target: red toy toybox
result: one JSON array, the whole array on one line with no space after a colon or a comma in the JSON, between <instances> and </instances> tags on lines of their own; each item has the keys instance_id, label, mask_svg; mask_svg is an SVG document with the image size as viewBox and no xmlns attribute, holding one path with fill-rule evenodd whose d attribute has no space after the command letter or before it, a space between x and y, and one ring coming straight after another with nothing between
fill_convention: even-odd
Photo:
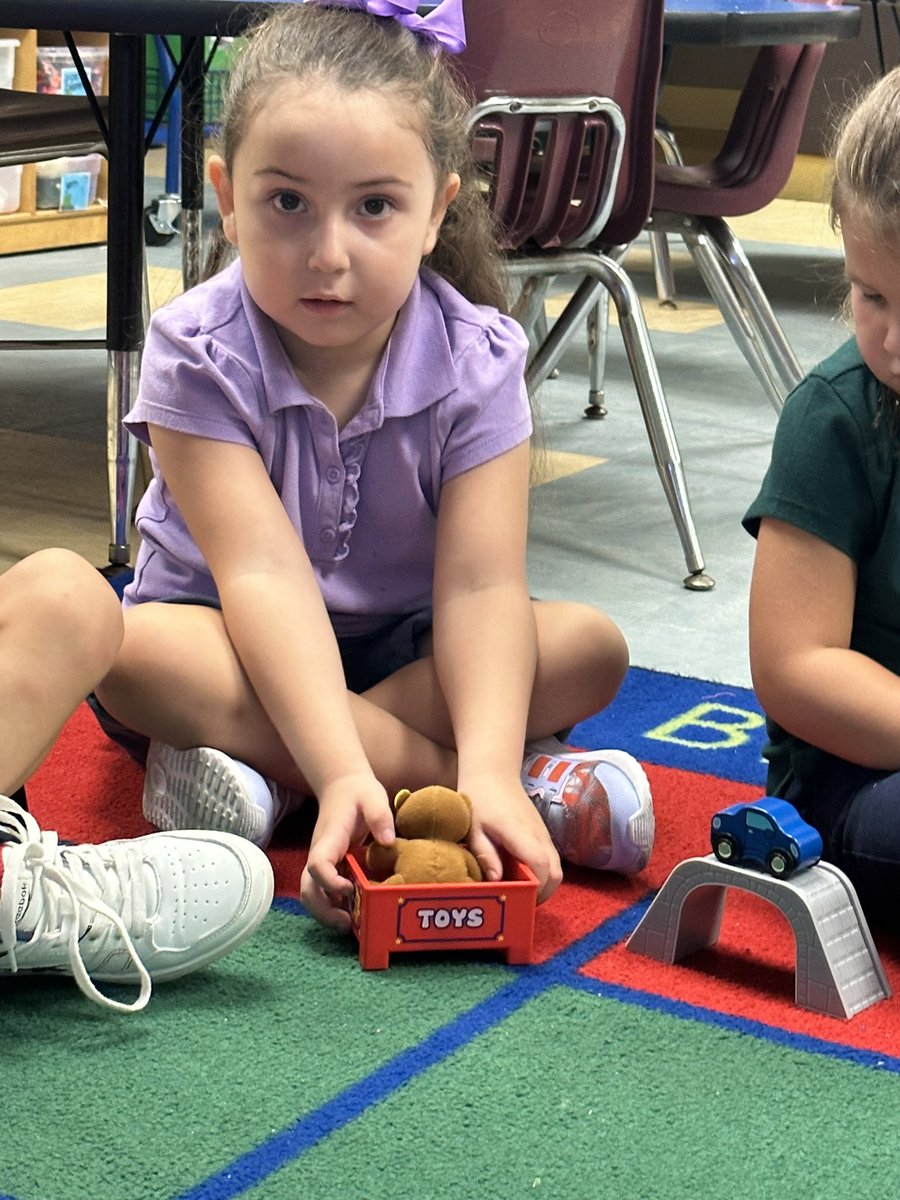
<instances>
[{"instance_id":1,"label":"red toy toybox","mask_svg":"<svg viewBox=\"0 0 900 1200\"><path fill-rule=\"evenodd\" d=\"M476 883L387 885L371 881L366 874L363 856L350 851L346 857L346 872L355 885L350 907L353 929L359 941L359 961L364 969L386 969L389 965L389 956L394 953L434 950L496 950L510 963L519 964L531 962L538 879L526 865L510 859L504 863L506 876L502 881Z\"/></svg>"}]
</instances>

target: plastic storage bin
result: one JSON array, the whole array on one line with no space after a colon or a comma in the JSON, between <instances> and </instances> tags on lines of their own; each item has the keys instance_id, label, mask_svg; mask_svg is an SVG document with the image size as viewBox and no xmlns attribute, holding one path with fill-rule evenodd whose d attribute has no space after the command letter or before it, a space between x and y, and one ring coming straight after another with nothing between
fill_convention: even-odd
<instances>
[{"instance_id":1,"label":"plastic storage bin","mask_svg":"<svg viewBox=\"0 0 900 1200\"><path fill-rule=\"evenodd\" d=\"M96 200L98 179L102 159L98 153L84 156L55 158L36 163L36 208L44 210L76 211L85 209Z\"/></svg>"},{"instance_id":2,"label":"plastic storage bin","mask_svg":"<svg viewBox=\"0 0 900 1200\"><path fill-rule=\"evenodd\" d=\"M16 212L20 206L21 181L23 169L21 165L0 167L0 213L7 213Z\"/></svg>"},{"instance_id":3,"label":"plastic storage bin","mask_svg":"<svg viewBox=\"0 0 900 1200\"><path fill-rule=\"evenodd\" d=\"M85 89L73 59L67 47L38 45L36 59L36 92L74 95L85 95ZM104 46L79 46L78 51L93 90L98 95L102 92L108 51Z\"/></svg>"},{"instance_id":4,"label":"plastic storage bin","mask_svg":"<svg viewBox=\"0 0 900 1200\"><path fill-rule=\"evenodd\" d=\"M13 84L16 48L21 44L18 39L0 38L0 88L11 89Z\"/></svg>"}]
</instances>

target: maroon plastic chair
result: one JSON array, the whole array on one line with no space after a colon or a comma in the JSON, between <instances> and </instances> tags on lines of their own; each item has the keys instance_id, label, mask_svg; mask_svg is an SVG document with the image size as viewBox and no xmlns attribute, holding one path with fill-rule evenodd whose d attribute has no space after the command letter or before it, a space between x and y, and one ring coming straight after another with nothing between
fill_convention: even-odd
<instances>
[{"instance_id":1,"label":"maroon plastic chair","mask_svg":"<svg viewBox=\"0 0 900 1200\"><path fill-rule=\"evenodd\" d=\"M685 585L700 590L711 587L697 540L676 440L638 296L618 257L643 228L649 216L653 191L656 100L662 55L663 0L569 0L564 8L547 7L546 0L464 0L468 49L456 60L476 97L471 116L474 150L483 170L488 200L499 226L509 275L523 283L515 314L533 339L527 377L533 388L546 379L604 291L612 296L657 469L680 537L689 572ZM566 274L583 280L548 333L543 330L543 302L550 281Z\"/></svg>"},{"instance_id":2,"label":"maroon plastic chair","mask_svg":"<svg viewBox=\"0 0 900 1200\"><path fill-rule=\"evenodd\" d=\"M684 241L706 285L726 321L736 343L763 386L776 411L780 411L786 393L802 378L802 371L752 267L725 219L758 211L778 196L788 180L798 149L812 89L825 51L825 44L765 46L758 52L719 151L711 161L693 166L671 161L657 164L652 213L647 229L653 234L678 234ZM671 287L663 283L662 299L671 298ZM656 277L666 280L665 268ZM842 0L826 0L836 5Z\"/></svg>"}]
</instances>

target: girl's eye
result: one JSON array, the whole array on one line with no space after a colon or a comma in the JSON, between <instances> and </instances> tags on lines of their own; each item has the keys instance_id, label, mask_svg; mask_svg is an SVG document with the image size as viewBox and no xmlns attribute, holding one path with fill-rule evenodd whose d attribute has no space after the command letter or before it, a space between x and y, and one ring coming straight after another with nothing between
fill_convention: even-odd
<instances>
[{"instance_id":1,"label":"girl's eye","mask_svg":"<svg viewBox=\"0 0 900 1200\"><path fill-rule=\"evenodd\" d=\"M360 207L364 215L371 217L382 217L388 214L394 207L391 201L385 197L377 196L365 198Z\"/></svg>"},{"instance_id":2,"label":"girl's eye","mask_svg":"<svg viewBox=\"0 0 900 1200\"><path fill-rule=\"evenodd\" d=\"M287 213L292 213L300 210L302 206L302 202L300 196L293 192L279 192L273 198L275 206L278 210Z\"/></svg>"}]
</instances>

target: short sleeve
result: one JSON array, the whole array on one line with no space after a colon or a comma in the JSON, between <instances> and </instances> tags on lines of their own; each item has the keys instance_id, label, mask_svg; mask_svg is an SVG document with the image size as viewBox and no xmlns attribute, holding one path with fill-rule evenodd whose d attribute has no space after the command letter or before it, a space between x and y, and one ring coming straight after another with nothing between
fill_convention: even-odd
<instances>
[{"instance_id":1,"label":"short sleeve","mask_svg":"<svg viewBox=\"0 0 900 1200\"><path fill-rule=\"evenodd\" d=\"M447 480L503 454L529 438L532 430L531 408L524 377L528 343L520 326L510 318L497 313L492 321L481 329L455 359L459 386L451 404L441 403L435 407L436 418L444 427L437 436L442 447L441 477Z\"/></svg>"},{"instance_id":2,"label":"short sleeve","mask_svg":"<svg viewBox=\"0 0 900 1200\"><path fill-rule=\"evenodd\" d=\"M256 383L239 359L225 352L216 340L184 319L176 304L159 311L151 323L143 356L138 399L125 421L127 428L141 441L149 443L148 425L156 425L175 431L216 440L252 445L256 442L251 427L259 407L256 401Z\"/></svg>"},{"instance_id":3,"label":"short sleeve","mask_svg":"<svg viewBox=\"0 0 900 1200\"><path fill-rule=\"evenodd\" d=\"M789 396L776 427L771 461L759 493L744 517L743 526L756 537L763 517L777 518L824 540L857 562L877 535L879 524L877 476L882 467L877 438L872 437L872 416L864 404L853 408L828 380L812 374Z\"/></svg>"}]
</instances>

